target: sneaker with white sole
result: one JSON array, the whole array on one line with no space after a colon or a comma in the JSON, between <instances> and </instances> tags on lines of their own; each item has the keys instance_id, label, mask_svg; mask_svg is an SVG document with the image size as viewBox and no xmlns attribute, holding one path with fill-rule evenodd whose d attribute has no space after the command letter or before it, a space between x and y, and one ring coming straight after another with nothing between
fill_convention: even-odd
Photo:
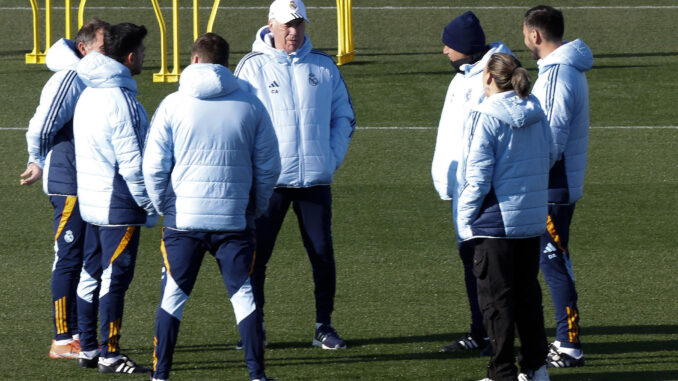
<instances>
[{"instance_id":1,"label":"sneaker with white sole","mask_svg":"<svg viewBox=\"0 0 678 381\"><path fill-rule=\"evenodd\" d=\"M518 375L518 381L550 381L550 380L546 366L545 364L536 370L528 370Z\"/></svg>"},{"instance_id":2,"label":"sneaker with white sole","mask_svg":"<svg viewBox=\"0 0 678 381\"><path fill-rule=\"evenodd\" d=\"M52 340L52 342L49 353L49 358L60 359L76 359L80 350L80 340L73 340L67 344L61 345L56 344L55 340Z\"/></svg>"},{"instance_id":3,"label":"sneaker with white sole","mask_svg":"<svg viewBox=\"0 0 678 381\"><path fill-rule=\"evenodd\" d=\"M463 336L458 340L448 345L444 346L440 348L440 352L451 352L464 351L475 350L477 349L482 350L489 346L489 337L484 337L474 336L469 333Z\"/></svg>"},{"instance_id":4,"label":"sneaker with white sole","mask_svg":"<svg viewBox=\"0 0 678 381\"><path fill-rule=\"evenodd\" d=\"M278 381L274 378L272 378L270 377L264 376L263 378L251 380L254 381Z\"/></svg>"},{"instance_id":5,"label":"sneaker with white sole","mask_svg":"<svg viewBox=\"0 0 678 381\"><path fill-rule=\"evenodd\" d=\"M583 366L585 363L583 354L580 350L581 354L578 358L563 352L560 347L553 343L549 344L549 345L549 351L547 355L546 361L548 368L557 368L578 367Z\"/></svg>"},{"instance_id":6,"label":"sneaker with white sole","mask_svg":"<svg viewBox=\"0 0 678 381\"><path fill-rule=\"evenodd\" d=\"M109 364L107 360L101 357L99 358L98 367L98 371L101 373L120 373L127 374L150 373L151 369L138 365L127 357L128 356L121 355L117 360Z\"/></svg>"},{"instance_id":7,"label":"sneaker with white sole","mask_svg":"<svg viewBox=\"0 0 678 381\"><path fill-rule=\"evenodd\" d=\"M323 349L331 350L342 349L346 349L347 347L344 341L338 334L332 326L327 324L323 324L316 329L314 338L312 344L314 346L319 346Z\"/></svg>"}]
</instances>

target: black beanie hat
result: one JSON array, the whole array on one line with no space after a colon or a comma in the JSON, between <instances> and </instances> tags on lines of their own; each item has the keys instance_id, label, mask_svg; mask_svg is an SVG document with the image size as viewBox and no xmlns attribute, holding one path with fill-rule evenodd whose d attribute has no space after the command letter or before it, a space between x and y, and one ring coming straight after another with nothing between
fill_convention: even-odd
<instances>
[{"instance_id":1,"label":"black beanie hat","mask_svg":"<svg viewBox=\"0 0 678 381\"><path fill-rule=\"evenodd\" d=\"M442 40L445 45L461 53L469 55L480 52L485 49L486 45L485 40L485 35L478 19L471 11L468 11L457 17L447 24L443 31Z\"/></svg>"}]
</instances>

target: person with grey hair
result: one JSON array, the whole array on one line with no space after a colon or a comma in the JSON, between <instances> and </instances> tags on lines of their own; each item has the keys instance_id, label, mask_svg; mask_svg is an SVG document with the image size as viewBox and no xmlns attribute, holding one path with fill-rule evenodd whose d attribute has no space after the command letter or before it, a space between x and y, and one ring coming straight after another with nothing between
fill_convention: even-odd
<instances>
[{"instance_id":1,"label":"person with grey hair","mask_svg":"<svg viewBox=\"0 0 678 381\"><path fill-rule=\"evenodd\" d=\"M86 223L80 216L77 189L72 121L76 104L85 86L77 74L76 67L81 58L93 51L103 51L104 31L110 24L94 18L79 30L74 41L61 38L46 53L46 67L55 72L42 89L39 104L30 122L26 136L29 157L27 168L21 175L20 185L31 185L43 177L43 188L54 208L54 244L55 258L53 263L51 284L54 334L49 354L49 358L75 358L80 350L79 332L77 318L76 290L83 261L83 248Z\"/></svg>"},{"instance_id":2,"label":"person with grey hair","mask_svg":"<svg viewBox=\"0 0 678 381\"><path fill-rule=\"evenodd\" d=\"M305 4L300 0L275 0L270 6L268 24L260 28L256 34L252 52L246 55L235 70L235 74L241 81L241 86L261 100L271 116L280 147L282 169L267 210L256 221L256 257L252 277L257 307L263 314L266 265L272 254L276 238L290 205L297 216L304 245L311 263L315 286L316 324L312 344L327 349L344 349L346 344L333 327L331 320L336 290L336 273L331 229L332 209L331 185L335 172L343 161L356 125L352 102L341 74L333 60L324 52L313 49L309 37L304 33L307 20Z\"/></svg>"}]
</instances>

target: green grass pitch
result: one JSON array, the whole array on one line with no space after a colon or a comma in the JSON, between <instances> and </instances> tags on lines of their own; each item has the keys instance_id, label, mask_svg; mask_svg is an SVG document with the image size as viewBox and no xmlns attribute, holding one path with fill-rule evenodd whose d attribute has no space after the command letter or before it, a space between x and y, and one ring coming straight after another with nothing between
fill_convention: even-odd
<instances>
[{"instance_id":1,"label":"green grass pitch","mask_svg":"<svg viewBox=\"0 0 678 381\"><path fill-rule=\"evenodd\" d=\"M438 353L438 348L466 331L469 321L461 265L457 255L448 203L439 201L431 183L430 167L440 110L452 73L439 40L444 24L467 9L477 12L489 41L503 40L536 76L536 65L522 44L522 14L536 3L524 1L366 0L353 2L356 61L340 67L355 103L359 128L333 186L334 204L333 226L338 275L335 325L350 349L333 353L310 347L314 326L311 273L292 211L288 215L270 265L267 289L268 374L283 380L475 380L483 378L487 359L475 355ZM677 216L678 212L678 97L677 3L670 0L560 0L551 4L564 9L567 39L583 38L595 53L595 67L590 71L591 125L588 171L584 197L577 207L570 244L579 293L583 344L587 359L586 367L550 371L552 380L678 380ZM69 380L118 379L78 368L73 361L47 359L52 332L49 283L52 260L52 209L40 186L19 187L19 176L26 163L24 129L36 108L41 88L51 73L42 65L25 65L24 54L32 49L31 11L28 0L1 0L0 5L0 331L0 380ZM176 352L172 379L248 379L241 352L232 349L238 337L231 307L214 261L207 256L195 289L187 305ZM150 365L155 311L160 295L160 228L143 230L135 278L128 293L121 343L124 352L141 364ZM140 100L151 115L162 98L176 89L176 84L153 84L151 75L159 69L159 29L148 0L88 0L85 18L96 16L113 23L128 21L148 26L146 69L138 78ZM224 0L213 30L231 42L231 68L250 50L255 32L266 21L268 0L240 1ZM336 55L336 13L333 0L308 0L309 34L315 47ZM190 1L181 1L181 64L186 65L192 35ZM53 39L63 36L64 2L53 0ZM547 288L543 290L548 337L554 334L553 312ZM204 31L212 1L203 1L201 15ZM422 129L368 129L364 127L427 127ZM164 16L170 26L171 12L165 7Z\"/></svg>"}]
</instances>

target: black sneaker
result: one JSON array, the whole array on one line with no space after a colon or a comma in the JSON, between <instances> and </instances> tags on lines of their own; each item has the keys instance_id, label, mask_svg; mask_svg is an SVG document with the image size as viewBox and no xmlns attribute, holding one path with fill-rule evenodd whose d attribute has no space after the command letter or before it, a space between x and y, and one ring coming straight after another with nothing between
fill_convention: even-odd
<instances>
[{"instance_id":1,"label":"black sneaker","mask_svg":"<svg viewBox=\"0 0 678 381\"><path fill-rule=\"evenodd\" d=\"M319 346L323 349L331 350L342 349L346 349L347 347L344 341L338 334L332 326L327 324L324 324L316 329L314 338L312 344L314 346Z\"/></svg>"},{"instance_id":2,"label":"black sneaker","mask_svg":"<svg viewBox=\"0 0 678 381\"><path fill-rule=\"evenodd\" d=\"M141 373L150 373L151 369L138 365L131 360L127 356L123 356L113 363L109 365L103 363L103 358L100 358L98 365L98 371L101 373L124 373L128 374Z\"/></svg>"},{"instance_id":3,"label":"black sneaker","mask_svg":"<svg viewBox=\"0 0 678 381\"><path fill-rule=\"evenodd\" d=\"M489 338L476 337L468 333L458 340L448 345L444 346L440 348L440 352L447 352L464 351L480 349L481 350L489 346Z\"/></svg>"},{"instance_id":4,"label":"black sneaker","mask_svg":"<svg viewBox=\"0 0 678 381\"><path fill-rule=\"evenodd\" d=\"M549 350L546 361L547 367L552 368L557 368L576 367L583 366L585 362L583 354L578 358L573 357L567 354L560 351L559 347L558 347L552 343L549 346Z\"/></svg>"}]
</instances>

